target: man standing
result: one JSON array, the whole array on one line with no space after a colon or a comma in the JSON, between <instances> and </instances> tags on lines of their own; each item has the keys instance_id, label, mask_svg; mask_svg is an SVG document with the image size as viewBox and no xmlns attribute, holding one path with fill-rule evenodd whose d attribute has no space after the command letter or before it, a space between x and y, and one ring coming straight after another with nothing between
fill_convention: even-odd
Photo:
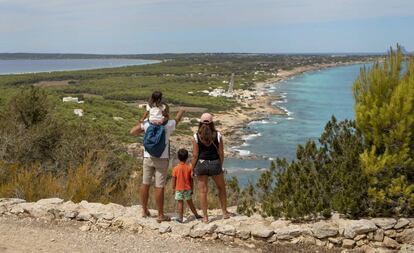
<instances>
[{"instance_id":1,"label":"man standing","mask_svg":"<svg viewBox=\"0 0 414 253\"><path fill-rule=\"evenodd\" d=\"M166 182L170 156L169 151L169 137L176 128L177 124L180 122L185 110L181 108L177 114L175 120L169 120L165 125L165 136L166 146L161 156L159 157L155 157L149 154L144 147L143 172L143 182L140 190L140 194L142 205L142 216L147 218L150 214L148 208L149 190L153 177L155 177L155 196L158 213L157 222L169 221L170 217L164 215L164 189ZM139 123L130 130L130 133L137 136L146 131L151 124L146 120L143 124Z\"/></svg>"}]
</instances>

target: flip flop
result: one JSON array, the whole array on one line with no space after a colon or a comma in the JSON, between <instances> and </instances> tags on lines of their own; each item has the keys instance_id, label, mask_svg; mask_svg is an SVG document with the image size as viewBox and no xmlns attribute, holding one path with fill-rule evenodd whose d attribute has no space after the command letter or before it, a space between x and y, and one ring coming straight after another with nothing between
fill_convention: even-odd
<instances>
[{"instance_id":1,"label":"flip flop","mask_svg":"<svg viewBox=\"0 0 414 253\"><path fill-rule=\"evenodd\" d=\"M229 212L227 212L224 216L223 214L223 219L228 219L232 217L236 216L236 214Z\"/></svg>"},{"instance_id":2,"label":"flip flop","mask_svg":"<svg viewBox=\"0 0 414 253\"><path fill-rule=\"evenodd\" d=\"M163 216L162 218L158 218L155 220L159 223L166 221L171 221L171 218L167 216Z\"/></svg>"},{"instance_id":3,"label":"flip flop","mask_svg":"<svg viewBox=\"0 0 414 253\"><path fill-rule=\"evenodd\" d=\"M142 214L143 219L144 218L151 217L151 215L149 211L148 210L144 213L143 211Z\"/></svg>"}]
</instances>

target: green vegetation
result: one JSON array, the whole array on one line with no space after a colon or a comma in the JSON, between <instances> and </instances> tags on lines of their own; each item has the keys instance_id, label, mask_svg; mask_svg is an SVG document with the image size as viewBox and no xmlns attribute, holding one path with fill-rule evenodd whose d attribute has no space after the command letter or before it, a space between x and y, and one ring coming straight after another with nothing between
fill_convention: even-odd
<instances>
[{"instance_id":1,"label":"green vegetation","mask_svg":"<svg viewBox=\"0 0 414 253\"><path fill-rule=\"evenodd\" d=\"M263 173L255 186L251 184L241 193L238 210L250 215L257 209L265 216L284 216L297 219L319 216L330 216L333 210L352 217L371 216L409 216L414 214L414 59L410 58L405 62L399 46L396 51L391 50L385 62L375 64L371 70L363 69L354 84L354 94L356 101L356 121L337 122L334 117L327 124L318 144L311 141L297 148L297 159L291 163L279 158L270 169Z\"/></svg>"},{"instance_id":2,"label":"green vegetation","mask_svg":"<svg viewBox=\"0 0 414 253\"><path fill-rule=\"evenodd\" d=\"M290 68L307 64L317 64L359 60L367 60L373 58L368 56L353 56L343 57L287 55L239 54L167 54L163 55L126 55L117 57L130 58L153 59L164 60L160 64L155 64L107 69L72 71L15 75L0 75L0 110L20 89L34 85L39 86L48 91L48 95L55 105L54 112L67 121L82 122L93 127L102 127L113 134L116 139L125 142L133 142L137 140L128 134L128 130L140 117L143 111L138 108L136 101L145 102L154 90L162 90L167 103L173 106L190 106L203 107L213 112L224 111L233 108L236 104L232 99L209 97L200 91L221 87L226 88L224 81L229 81L231 73L235 73L235 88L249 89L255 81L262 81L270 78L280 69ZM113 58L114 56L85 55L35 55L5 54L0 56L6 59L26 57L37 59L55 59L79 57L105 58ZM61 103L61 99L66 96L74 96L85 100L84 104ZM85 115L81 120L72 113L75 108L84 109ZM184 134L187 130L181 126L179 131ZM114 120L114 117L121 117L123 120Z\"/></svg>"},{"instance_id":3,"label":"green vegetation","mask_svg":"<svg viewBox=\"0 0 414 253\"><path fill-rule=\"evenodd\" d=\"M138 204L138 189L141 179L141 162L127 154L125 144L136 142L136 138L129 136L129 130L141 116L142 110L137 107L137 100L146 100L153 90L160 90L165 94L166 102L173 106L192 106L203 107L214 112L227 110L237 104L231 99L209 97L200 91L225 86L231 73L235 73L235 88L250 89L255 81L264 80L274 76L278 70L311 64L330 63L343 61L372 59L368 57L345 57L284 55L216 54L186 54L178 55L147 56L152 59L166 59L162 63L149 65L107 69L0 76L0 197L19 197L31 201L41 198L54 196L77 201L84 199L91 201L112 202L123 204ZM294 205L290 205L288 188L278 187L275 183L281 186L286 182L301 185L300 177L305 177L306 183L292 195L299 201L312 199L329 186L318 173L324 170L334 170L338 165L342 169L329 179L333 182L339 178L349 180L351 184L364 189L363 178L353 181L361 168L356 162L354 153L360 149L348 150L349 146L354 145L359 136L352 123L337 123L333 120L321 144L327 147L318 147L313 143L308 144L298 152L300 160L290 165L281 161L260 180L260 187L256 190L252 185L241 191L235 178L228 181L229 204L241 203L250 213L256 210L255 199L259 197L262 208L267 215L287 214L293 216L324 210L337 209L356 215L363 206L356 206L352 199L353 193L345 182L336 184L344 188L338 192L333 190L322 196L322 204L308 203L295 209ZM300 190L310 187L315 180L319 180L322 188L318 191L308 191L302 197ZM86 102L82 104L61 102L64 96L75 96ZM178 133L188 133L193 123L181 124ZM73 109L82 108L86 114L82 117L74 116ZM173 210L174 198L167 198L166 209ZM209 206L218 208L217 198L209 197ZM313 167L319 156L325 160L320 167ZM352 175L345 173L348 165L352 167ZM345 159L341 155L344 149L349 156ZM292 174L279 173L281 168ZM171 187L167 185L166 197L171 195L168 191ZM334 158L331 149L338 153ZM283 203L279 206L273 207L274 203ZM329 202L335 198L335 205ZM366 196L361 192L361 199ZM340 142L339 148L335 142ZM282 194L287 194L283 200Z\"/></svg>"},{"instance_id":4,"label":"green vegetation","mask_svg":"<svg viewBox=\"0 0 414 253\"><path fill-rule=\"evenodd\" d=\"M413 213L414 207L414 59L412 58L407 62L402 62L401 48L399 46L396 52L391 50L388 60L383 64L376 64L370 71L362 70L360 76L354 85L354 94L356 101L356 118L357 126L364 136L367 147L361 155L361 162L364 173L368 176L369 188L368 192L372 207L374 212L387 214L402 214ZM401 73L404 63L406 69Z\"/></svg>"}]
</instances>

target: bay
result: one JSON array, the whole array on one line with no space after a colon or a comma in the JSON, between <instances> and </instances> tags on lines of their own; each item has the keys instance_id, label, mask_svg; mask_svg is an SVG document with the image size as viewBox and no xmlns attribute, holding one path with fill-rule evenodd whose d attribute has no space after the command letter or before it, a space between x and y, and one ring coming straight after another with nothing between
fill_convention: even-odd
<instances>
[{"instance_id":1,"label":"bay","mask_svg":"<svg viewBox=\"0 0 414 253\"><path fill-rule=\"evenodd\" d=\"M33 73L61 71L78 70L109 68L127 66L136 65L140 65L157 63L160 61L154 60L130 59L46 59L39 60L25 59L21 59L17 60L0 60L0 75L11 74Z\"/></svg>"},{"instance_id":2,"label":"bay","mask_svg":"<svg viewBox=\"0 0 414 253\"><path fill-rule=\"evenodd\" d=\"M260 172L270 166L270 161L278 157L285 158L289 161L295 159L297 145L304 144L310 139L317 140L323 131L325 125L333 115L339 120L354 119L354 100L352 94L352 86L359 73L362 64L357 64L330 68L304 73L283 81L270 85L268 92L272 95L279 95L283 98L272 103L286 111L286 115L270 116L268 119L250 123L247 127L254 132L241 147L236 147L244 153L256 154L268 158L261 160L226 159L224 166L228 172L227 176L237 176L241 185L245 185L249 180L254 182L260 176Z\"/></svg>"}]
</instances>

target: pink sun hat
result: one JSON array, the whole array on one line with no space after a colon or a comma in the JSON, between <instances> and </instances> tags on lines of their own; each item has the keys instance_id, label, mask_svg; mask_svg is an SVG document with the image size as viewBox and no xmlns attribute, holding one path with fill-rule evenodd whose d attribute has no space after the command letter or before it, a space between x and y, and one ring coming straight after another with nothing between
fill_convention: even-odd
<instances>
[{"instance_id":1,"label":"pink sun hat","mask_svg":"<svg viewBox=\"0 0 414 253\"><path fill-rule=\"evenodd\" d=\"M203 123L209 123L213 122L213 116L209 113L203 113L200 118L200 122Z\"/></svg>"}]
</instances>

